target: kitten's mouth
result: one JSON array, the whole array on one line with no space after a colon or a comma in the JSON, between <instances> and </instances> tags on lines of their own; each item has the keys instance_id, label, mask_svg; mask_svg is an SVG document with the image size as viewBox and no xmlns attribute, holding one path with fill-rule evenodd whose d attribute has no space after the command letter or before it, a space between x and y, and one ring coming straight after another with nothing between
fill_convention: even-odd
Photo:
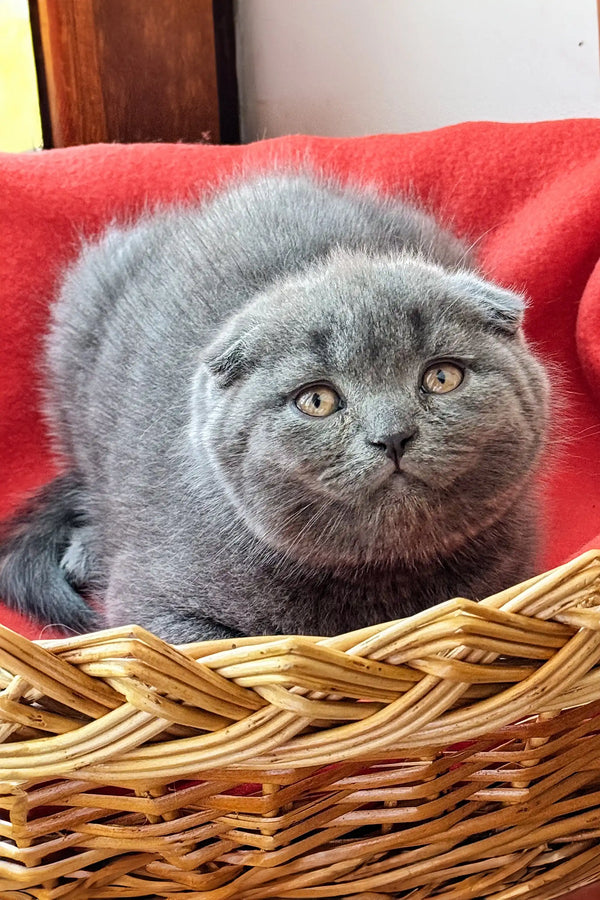
<instances>
[{"instance_id":1,"label":"kitten's mouth","mask_svg":"<svg viewBox=\"0 0 600 900\"><path fill-rule=\"evenodd\" d=\"M418 492L428 488L434 487L434 483L427 475L423 476L422 467L413 465L411 460L400 460L398 465L389 473L383 485L395 493L405 492L407 491Z\"/></svg>"},{"instance_id":2,"label":"kitten's mouth","mask_svg":"<svg viewBox=\"0 0 600 900\"><path fill-rule=\"evenodd\" d=\"M405 469L399 468L394 471L389 477L388 482L393 489L401 489L409 485L418 483L422 479L420 479Z\"/></svg>"},{"instance_id":3,"label":"kitten's mouth","mask_svg":"<svg viewBox=\"0 0 600 900\"><path fill-rule=\"evenodd\" d=\"M397 465L391 464L385 465L380 468L372 481L370 490L374 491L379 495L385 495L391 492L395 495L405 492L410 487L426 483L419 475L415 473L400 460Z\"/></svg>"},{"instance_id":4,"label":"kitten's mouth","mask_svg":"<svg viewBox=\"0 0 600 900\"><path fill-rule=\"evenodd\" d=\"M411 465L411 461L404 457L395 460L392 464L393 467L390 473L390 478L403 478L409 480L414 479L419 477L413 472L413 468Z\"/></svg>"},{"instance_id":5,"label":"kitten's mouth","mask_svg":"<svg viewBox=\"0 0 600 900\"><path fill-rule=\"evenodd\" d=\"M390 494L398 496L404 494L412 488L416 488L424 483L422 479L404 466L401 465L388 472L379 484L379 489L386 494Z\"/></svg>"}]
</instances>

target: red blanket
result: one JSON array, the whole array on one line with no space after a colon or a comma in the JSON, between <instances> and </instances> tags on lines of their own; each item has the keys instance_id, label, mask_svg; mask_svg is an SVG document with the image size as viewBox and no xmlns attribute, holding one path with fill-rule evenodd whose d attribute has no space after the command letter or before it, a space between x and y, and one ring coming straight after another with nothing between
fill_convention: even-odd
<instances>
[{"instance_id":1,"label":"red blanket","mask_svg":"<svg viewBox=\"0 0 600 900\"><path fill-rule=\"evenodd\" d=\"M523 125L472 123L420 134L344 139L289 137L242 147L171 145L100 145L18 155L0 154L0 472L0 516L8 514L25 491L40 485L54 473L39 412L39 341L58 274L75 252L80 234L96 234L109 219L133 216L148 205L177 198L191 201L211 185L236 171L268 166L273 162L311 163L337 175L374 181L390 192L409 191L478 244L480 257L489 275L528 294L531 301L525 328L543 355L561 368L561 388L568 402L556 425L548 458L545 539L540 568L559 563L585 545L594 545L600 526L600 266L596 265L600 255L600 120L581 120ZM0 607L0 621L35 637L39 629Z\"/></svg>"}]
</instances>

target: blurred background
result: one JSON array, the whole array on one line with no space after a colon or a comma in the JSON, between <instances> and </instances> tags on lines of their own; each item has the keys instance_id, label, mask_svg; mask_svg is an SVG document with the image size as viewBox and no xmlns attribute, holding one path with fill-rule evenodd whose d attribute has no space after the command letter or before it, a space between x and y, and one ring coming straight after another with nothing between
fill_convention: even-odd
<instances>
[{"instance_id":1,"label":"blurred background","mask_svg":"<svg viewBox=\"0 0 600 900\"><path fill-rule=\"evenodd\" d=\"M308 133L339 136L426 130L467 120L527 121L600 115L600 85L597 0L376 0L161 0L0 0L0 150L20 150L104 141L182 140L234 143L291 133Z\"/></svg>"}]
</instances>

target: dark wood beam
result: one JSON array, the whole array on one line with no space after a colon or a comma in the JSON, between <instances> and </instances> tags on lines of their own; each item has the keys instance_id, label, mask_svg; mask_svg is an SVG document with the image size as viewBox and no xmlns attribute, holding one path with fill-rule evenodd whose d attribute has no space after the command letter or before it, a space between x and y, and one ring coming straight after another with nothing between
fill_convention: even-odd
<instances>
[{"instance_id":1,"label":"dark wood beam","mask_svg":"<svg viewBox=\"0 0 600 900\"><path fill-rule=\"evenodd\" d=\"M32 28L46 146L58 147L102 141L134 142L139 141L239 141L239 133L232 3L214 0L143 0L30 0Z\"/></svg>"}]
</instances>

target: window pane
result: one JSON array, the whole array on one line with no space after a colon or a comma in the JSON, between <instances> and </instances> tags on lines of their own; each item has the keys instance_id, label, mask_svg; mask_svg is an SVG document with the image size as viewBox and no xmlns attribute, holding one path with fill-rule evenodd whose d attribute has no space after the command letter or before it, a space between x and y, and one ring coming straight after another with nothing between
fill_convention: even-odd
<instances>
[{"instance_id":1,"label":"window pane","mask_svg":"<svg viewBox=\"0 0 600 900\"><path fill-rule=\"evenodd\" d=\"M42 134L36 77L27 0L0 0L0 150L5 151L31 150L42 146Z\"/></svg>"}]
</instances>

